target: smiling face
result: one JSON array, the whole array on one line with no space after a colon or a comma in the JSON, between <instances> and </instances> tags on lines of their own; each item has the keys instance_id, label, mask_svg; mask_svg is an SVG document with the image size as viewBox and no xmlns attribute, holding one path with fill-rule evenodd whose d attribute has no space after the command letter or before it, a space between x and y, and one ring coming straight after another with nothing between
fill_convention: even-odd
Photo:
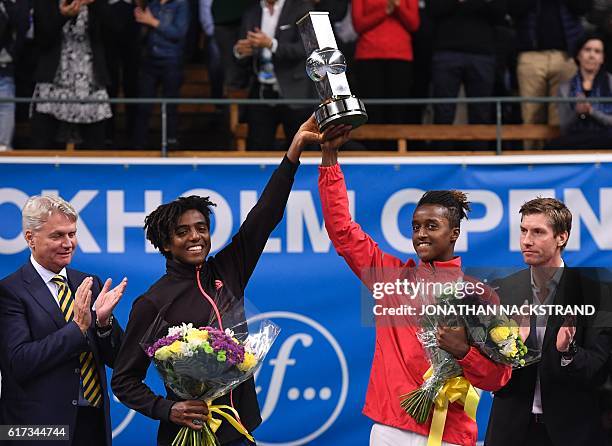
<instances>
[{"instance_id":1,"label":"smiling face","mask_svg":"<svg viewBox=\"0 0 612 446\"><path fill-rule=\"evenodd\" d=\"M450 261L454 256L454 245L460 233L460 228L451 228L448 219L448 210L443 206L431 204L427 204L418 207L414 210L412 225L413 231L412 237L413 245L418 256L423 262L442 261Z\"/></svg>"},{"instance_id":2,"label":"smiling face","mask_svg":"<svg viewBox=\"0 0 612 446\"><path fill-rule=\"evenodd\" d=\"M43 267L57 274L70 263L77 245L76 230L76 221L61 213L52 213L44 224L39 229L35 231L27 229L24 234L27 243L31 250L34 259Z\"/></svg>"},{"instance_id":3,"label":"smiling face","mask_svg":"<svg viewBox=\"0 0 612 446\"><path fill-rule=\"evenodd\" d=\"M209 227L203 214L199 210L191 209L185 212L181 215L173 232L171 235L169 244L164 246L164 250L170 253L173 259L181 263L197 266L203 263L210 251L211 245Z\"/></svg>"},{"instance_id":4,"label":"smiling face","mask_svg":"<svg viewBox=\"0 0 612 446\"><path fill-rule=\"evenodd\" d=\"M522 216L521 227L520 245L523 258L525 263L531 266L552 267L559 267L561 264L561 256L562 248L565 244L569 236L568 232L562 232L556 235L548 218L545 214L537 213Z\"/></svg>"}]
</instances>

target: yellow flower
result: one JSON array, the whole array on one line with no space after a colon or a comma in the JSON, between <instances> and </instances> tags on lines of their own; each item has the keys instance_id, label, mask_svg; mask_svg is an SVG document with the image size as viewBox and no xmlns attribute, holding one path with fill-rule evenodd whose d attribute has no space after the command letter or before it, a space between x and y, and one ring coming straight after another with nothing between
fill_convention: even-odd
<instances>
[{"instance_id":1,"label":"yellow flower","mask_svg":"<svg viewBox=\"0 0 612 446\"><path fill-rule=\"evenodd\" d=\"M519 328L515 320L514 319L510 319L508 323L508 326L511 332L511 333L514 337L518 337L519 335Z\"/></svg>"},{"instance_id":2,"label":"yellow flower","mask_svg":"<svg viewBox=\"0 0 612 446\"><path fill-rule=\"evenodd\" d=\"M493 341L497 344L499 344L511 336L511 331L509 327L502 326L498 326L490 330L490 335Z\"/></svg>"},{"instance_id":3,"label":"yellow flower","mask_svg":"<svg viewBox=\"0 0 612 446\"><path fill-rule=\"evenodd\" d=\"M237 365L238 369L244 372L245 372L249 370L257 365L257 360L256 358L253 354L249 352L245 352L244 358L243 362Z\"/></svg>"},{"instance_id":4,"label":"yellow flower","mask_svg":"<svg viewBox=\"0 0 612 446\"><path fill-rule=\"evenodd\" d=\"M162 361L164 361L168 359L173 355L172 351L170 351L169 346L164 346L160 348L155 352L155 359Z\"/></svg>"},{"instance_id":5,"label":"yellow flower","mask_svg":"<svg viewBox=\"0 0 612 446\"><path fill-rule=\"evenodd\" d=\"M202 343L208 340L208 332L204 330L192 329L187 332L186 338L185 336L187 342L194 343Z\"/></svg>"},{"instance_id":6,"label":"yellow flower","mask_svg":"<svg viewBox=\"0 0 612 446\"><path fill-rule=\"evenodd\" d=\"M177 355L183 352L183 342L176 340L171 344L167 347L172 354Z\"/></svg>"}]
</instances>

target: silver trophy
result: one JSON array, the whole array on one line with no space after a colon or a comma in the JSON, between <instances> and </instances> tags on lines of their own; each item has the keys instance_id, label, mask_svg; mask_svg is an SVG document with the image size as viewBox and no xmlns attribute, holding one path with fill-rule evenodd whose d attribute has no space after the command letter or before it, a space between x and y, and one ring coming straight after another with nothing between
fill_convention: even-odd
<instances>
[{"instance_id":1,"label":"silver trophy","mask_svg":"<svg viewBox=\"0 0 612 446\"><path fill-rule=\"evenodd\" d=\"M363 102L358 98L351 94L346 75L346 61L344 55L338 50L328 12L309 12L296 23L301 36L308 58L306 62L306 70L309 77L314 82L318 93L323 102L314 113L321 132L331 125L350 125L355 128L367 122L368 117Z\"/></svg>"}]
</instances>

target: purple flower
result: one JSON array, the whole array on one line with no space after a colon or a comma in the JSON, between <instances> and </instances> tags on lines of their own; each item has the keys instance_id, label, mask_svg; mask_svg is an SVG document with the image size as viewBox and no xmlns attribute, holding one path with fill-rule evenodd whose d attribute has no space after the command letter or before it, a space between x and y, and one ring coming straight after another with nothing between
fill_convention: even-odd
<instances>
[{"instance_id":1,"label":"purple flower","mask_svg":"<svg viewBox=\"0 0 612 446\"><path fill-rule=\"evenodd\" d=\"M182 336L178 334L171 336L167 336L159 339L151 346L147 347L146 353L149 357L153 357L156 351L160 348L171 344Z\"/></svg>"},{"instance_id":2,"label":"purple flower","mask_svg":"<svg viewBox=\"0 0 612 446\"><path fill-rule=\"evenodd\" d=\"M221 351L225 351L226 359L230 364L235 365L244 361L244 347L241 343L236 343L232 338L223 331L212 327L200 327L200 329L207 330L209 334L209 342L215 354Z\"/></svg>"}]
</instances>

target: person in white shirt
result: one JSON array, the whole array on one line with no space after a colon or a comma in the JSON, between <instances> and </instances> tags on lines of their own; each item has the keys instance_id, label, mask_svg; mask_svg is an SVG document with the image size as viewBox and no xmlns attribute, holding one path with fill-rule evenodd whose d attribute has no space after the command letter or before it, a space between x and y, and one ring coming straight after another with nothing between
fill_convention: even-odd
<instances>
[{"instance_id":1,"label":"person in white shirt","mask_svg":"<svg viewBox=\"0 0 612 446\"><path fill-rule=\"evenodd\" d=\"M242 86L248 86L250 98L266 100L275 99L300 99L315 98L314 84L308 79L305 69L306 54L295 23L314 7L308 0L262 0L246 12L242 21L240 36L234 47L234 54L238 61L245 68ZM247 121L249 126L247 140L247 148L255 150L275 149L275 137L278 124L282 123L286 135L293 135L310 114L313 107L286 105L257 105L247 107Z\"/></svg>"}]
</instances>

